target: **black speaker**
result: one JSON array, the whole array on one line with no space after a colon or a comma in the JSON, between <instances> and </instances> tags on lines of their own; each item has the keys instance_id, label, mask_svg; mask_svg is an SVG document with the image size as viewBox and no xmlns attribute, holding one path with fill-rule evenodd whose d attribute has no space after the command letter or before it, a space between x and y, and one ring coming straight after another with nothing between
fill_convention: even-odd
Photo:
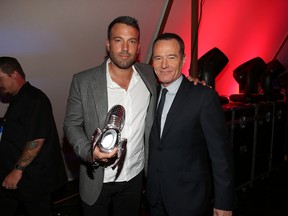
<instances>
[{"instance_id":1,"label":"black speaker","mask_svg":"<svg viewBox=\"0 0 288 216\"><path fill-rule=\"evenodd\" d=\"M270 169L273 169L284 163L285 157L285 145L286 145L285 141L286 135L287 115L287 106L288 108L287 102L283 101L277 101L272 104L274 104L273 119L273 130L272 149L271 147L272 155Z\"/></svg>"},{"instance_id":2,"label":"black speaker","mask_svg":"<svg viewBox=\"0 0 288 216\"><path fill-rule=\"evenodd\" d=\"M273 118L273 103L269 102L262 102L256 104L255 115L256 124L255 125L255 129L256 133L254 151L253 176L253 179L256 180L259 178L265 177L268 173L270 169L271 155L272 138Z\"/></svg>"},{"instance_id":3,"label":"black speaker","mask_svg":"<svg viewBox=\"0 0 288 216\"><path fill-rule=\"evenodd\" d=\"M254 133L255 111L255 106L250 104L230 103L222 106L224 110L226 123L230 136L230 141L233 146L233 152L235 175L235 185L237 189L243 188L252 183L253 156L254 138Z\"/></svg>"}]
</instances>

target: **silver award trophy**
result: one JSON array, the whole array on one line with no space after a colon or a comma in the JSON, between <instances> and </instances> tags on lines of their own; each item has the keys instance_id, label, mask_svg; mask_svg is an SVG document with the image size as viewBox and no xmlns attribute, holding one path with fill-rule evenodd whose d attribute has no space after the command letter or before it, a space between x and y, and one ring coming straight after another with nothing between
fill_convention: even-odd
<instances>
[{"instance_id":1,"label":"silver award trophy","mask_svg":"<svg viewBox=\"0 0 288 216\"><path fill-rule=\"evenodd\" d=\"M117 155L118 156L117 160L112 167L112 169L115 169L118 165L118 169L119 175L122 169L122 168L126 154L126 150L127 140L126 138L121 138L121 132L124 126L125 120L125 110L123 106L119 105L116 105L111 108L107 114L105 125L103 130L101 131L98 127L95 131L92 136L92 154L97 145L101 151L107 153L111 152L116 146L118 150Z\"/></svg>"}]
</instances>

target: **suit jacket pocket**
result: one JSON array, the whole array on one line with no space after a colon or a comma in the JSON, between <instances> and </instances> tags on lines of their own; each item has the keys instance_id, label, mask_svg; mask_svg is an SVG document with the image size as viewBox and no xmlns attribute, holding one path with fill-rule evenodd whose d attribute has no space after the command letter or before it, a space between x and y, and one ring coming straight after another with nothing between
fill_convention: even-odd
<instances>
[{"instance_id":1,"label":"suit jacket pocket","mask_svg":"<svg viewBox=\"0 0 288 216\"><path fill-rule=\"evenodd\" d=\"M182 174L182 178L183 182L204 182L209 181L210 177L209 171L184 171Z\"/></svg>"}]
</instances>

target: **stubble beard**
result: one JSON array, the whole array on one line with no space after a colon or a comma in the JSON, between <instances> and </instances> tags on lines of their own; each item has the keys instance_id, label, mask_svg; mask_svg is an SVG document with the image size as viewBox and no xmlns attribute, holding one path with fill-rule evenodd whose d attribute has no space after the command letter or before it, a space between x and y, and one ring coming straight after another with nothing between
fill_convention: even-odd
<instances>
[{"instance_id":1,"label":"stubble beard","mask_svg":"<svg viewBox=\"0 0 288 216\"><path fill-rule=\"evenodd\" d=\"M133 65L135 61L135 57L133 58L130 58L126 60L120 60L120 56L118 59L117 56L115 54L111 54L110 52L110 58L114 65L116 65L118 68L123 69L128 69ZM131 53L130 56L131 57Z\"/></svg>"}]
</instances>

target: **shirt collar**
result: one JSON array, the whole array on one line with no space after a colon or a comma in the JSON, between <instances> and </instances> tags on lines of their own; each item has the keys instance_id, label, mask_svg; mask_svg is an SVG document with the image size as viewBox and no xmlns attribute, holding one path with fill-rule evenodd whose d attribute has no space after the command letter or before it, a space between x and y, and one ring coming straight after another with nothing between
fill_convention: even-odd
<instances>
[{"instance_id":1,"label":"shirt collar","mask_svg":"<svg viewBox=\"0 0 288 216\"><path fill-rule=\"evenodd\" d=\"M113 82L113 81L110 75L109 70L108 64L112 61L110 60L112 59L108 58L106 64L106 70L107 86L110 88L121 88L117 83ZM137 76L138 77L140 76L136 69L134 65L132 65L133 74L130 82L131 85L131 82L136 83L138 80Z\"/></svg>"},{"instance_id":2,"label":"shirt collar","mask_svg":"<svg viewBox=\"0 0 288 216\"><path fill-rule=\"evenodd\" d=\"M166 88L167 89L169 93L176 93L178 90L180 86L183 79L183 76L182 75L178 78L168 86L166 87L165 87L161 84L161 91L163 88Z\"/></svg>"}]
</instances>

